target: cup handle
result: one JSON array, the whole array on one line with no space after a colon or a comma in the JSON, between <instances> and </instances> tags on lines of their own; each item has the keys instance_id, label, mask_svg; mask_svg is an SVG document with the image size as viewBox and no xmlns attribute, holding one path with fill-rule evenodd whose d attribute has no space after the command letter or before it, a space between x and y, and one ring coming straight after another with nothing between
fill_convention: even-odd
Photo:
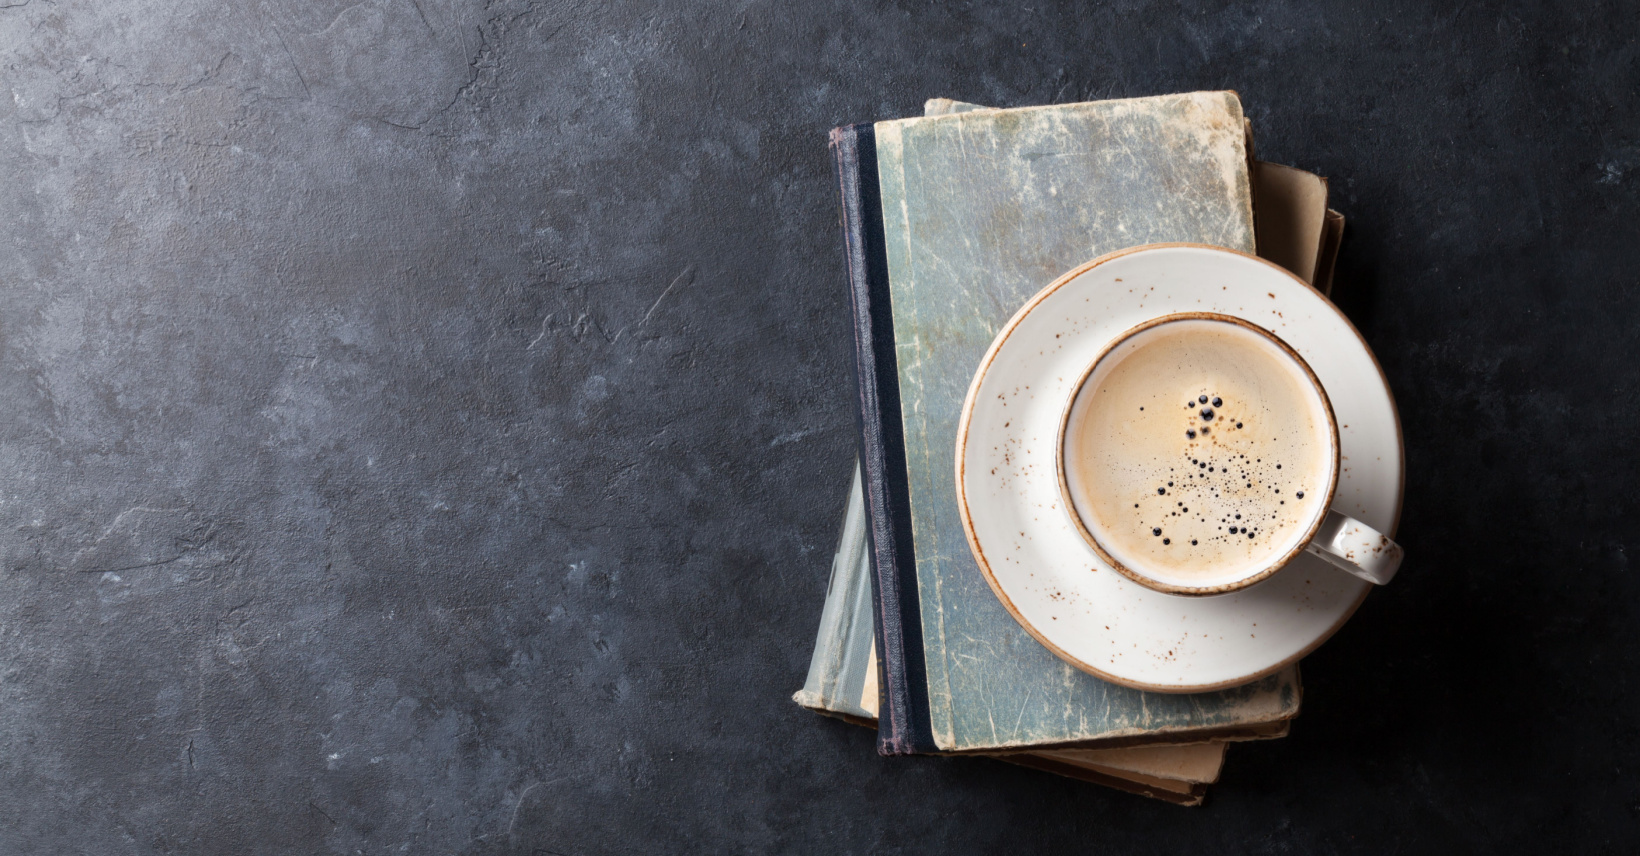
<instances>
[{"instance_id":1,"label":"cup handle","mask_svg":"<svg viewBox=\"0 0 1640 856\"><path fill-rule=\"evenodd\" d=\"M1336 511L1329 510L1326 518L1307 547L1308 552L1313 553L1333 566L1376 585L1385 585L1395 576L1403 557L1403 549L1388 537L1369 526Z\"/></svg>"}]
</instances>

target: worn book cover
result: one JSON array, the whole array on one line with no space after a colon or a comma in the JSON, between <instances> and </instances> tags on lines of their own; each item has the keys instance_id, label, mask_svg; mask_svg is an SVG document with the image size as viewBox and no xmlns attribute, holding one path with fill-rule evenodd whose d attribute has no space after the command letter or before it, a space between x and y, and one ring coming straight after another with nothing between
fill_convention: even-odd
<instances>
[{"instance_id":1,"label":"worn book cover","mask_svg":"<svg viewBox=\"0 0 1640 856\"><path fill-rule=\"evenodd\" d=\"M972 372L998 329L1025 300L1069 268L1114 249L1151 242L1188 241L1255 251L1248 153L1239 102L1233 93L1219 92L1009 110L983 110L881 123L853 140L869 144L877 179L875 206L881 213L881 263L872 266L871 212L856 212L850 241L863 249L867 264L851 266L851 277L886 268L884 294L855 281L857 354L873 358L860 372L894 395L879 398L882 436L901 435L905 480L903 495L894 496L895 461L871 459L870 418L862 417L869 511L874 487L882 487L893 557L872 545L881 623L884 699L882 752L974 752L1127 742L1270 730L1297 712L1299 689L1294 669L1234 690L1187 696L1145 693L1109 684L1064 664L1024 633L996 600L968 551L956 509L952 462L957 420ZM876 323L861 332L858 299L864 293Z\"/></svg>"}]
</instances>

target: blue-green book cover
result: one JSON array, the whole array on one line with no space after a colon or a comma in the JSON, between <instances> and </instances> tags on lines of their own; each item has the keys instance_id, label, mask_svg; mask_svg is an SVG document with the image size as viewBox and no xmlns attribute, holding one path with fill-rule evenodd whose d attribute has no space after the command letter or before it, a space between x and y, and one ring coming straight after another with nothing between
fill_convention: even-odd
<instances>
[{"instance_id":1,"label":"blue-green book cover","mask_svg":"<svg viewBox=\"0 0 1640 856\"><path fill-rule=\"evenodd\" d=\"M923 671L915 713L927 720L907 733L931 735L932 745L882 746L884 752L971 752L1254 731L1296 716L1300 695L1296 668L1239 688L1193 695L1152 694L1111 684L1070 667L1032 639L999 604L970 553L958 514L952 461L961 406L976 367L998 330L1025 301L1065 271L1109 251L1152 242L1195 242L1255 251L1245 120L1233 92L1202 92L1157 97L1003 110L983 109L875 124L875 147L910 510L913 587L917 600L907 638L919 637ZM907 688L884 686L885 696Z\"/></svg>"}]
</instances>

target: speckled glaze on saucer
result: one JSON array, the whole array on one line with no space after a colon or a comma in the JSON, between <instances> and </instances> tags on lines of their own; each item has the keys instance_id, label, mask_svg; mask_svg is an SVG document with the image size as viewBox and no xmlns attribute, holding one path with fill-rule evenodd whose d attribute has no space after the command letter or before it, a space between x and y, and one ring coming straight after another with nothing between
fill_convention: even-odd
<instances>
[{"instance_id":1,"label":"speckled glaze on saucer","mask_svg":"<svg viewBox=\"0 0 1640 856\"><path fill-rule=\"evenodd\" d=\"M1101 257L1061 277L1029 301L1000 332L977 371L963 410L956 451L958 504L970 545L993 591L1025 629L1062 659L1085 671L1126 686L1166 692L1197 692L1241 684L1278 670L1313 650L1345 622L1372 586L1305 552L1258 585L1215 598L1184 598L1146 588L1112 569L1081 537L1063 504L1055 451L1065 404L1089 366L1116 337L1150 320L1175 313L1208 312L1237 317L1276 334L1304 358L1329 396L1338 424L1341 463L1332 507L1392 535L1401 505L1403 456L1398 418L1386 380L1359 333L1327 299L1285 270L1253 256L1203 245L1167 244L1133 248Z\"/></svg>"}]
</instances>

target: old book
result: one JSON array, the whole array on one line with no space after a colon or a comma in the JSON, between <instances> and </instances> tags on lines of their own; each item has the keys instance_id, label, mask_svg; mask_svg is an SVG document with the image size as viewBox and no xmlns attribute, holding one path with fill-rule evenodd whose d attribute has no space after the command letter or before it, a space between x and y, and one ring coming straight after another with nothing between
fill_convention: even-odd
<instances>
[{"instance_id":1,"label":"old book","mask_svg":"<svg viewBox=\"0 0 1640 856\"><path fill-rule=\"evenodd\" d=\"M876 724L877 701L876 660L869 620L861 620L869 606L869 563L864 534L863 499L858 468L847 501L848 508L808 681L793 699L815 711L870 727ZM1140 746L1131 748L1049 750L991 757L1187 805L1200 804L1206 785L1216 780L1223 765L1224 743L1211 741L1197 744ZM1343 223L1342 214L1313 205L1316 187L1325 188L1324 178L1290 168L1266 169L1267 164L1254 162L1251 172L1255 202L1255 227L1259 254L1283 264L1321 289L1327 289ZM993 108L945 99L930 99L924 115L941 115ZM1291 250L1319 233L1321 237L1313 268L1307 255ZM1285 734L1285 721L1270 736Z\"/></svg>"},{"instance_id":2,"label":"old book","mask_svg":"<svg viewBox=\"0 0 1640 856\"><path fill-rule=\"evenodd\" d=\"M859 470L856 466L806 685L792 697L798 704L817 712L869 727L876 727L878 696L865 523ZM1176 801L1200 800L1205 785L1217 780L1224 758L1223 742L1186 745L1166 745L1035 753L1051 764L1028 764L1052 772L1065 773L1064 764L1079 769L1075 776L1133 792ZM1000 758L1021 764L1015 755Z\"/></svg>"},{"instance_id":3,"label":"old book","mask_svg":"<svg viewBox=\"0 0 1640 856\"><path fill-rule=\"evenodd\" d=\"M834 131L855 317L864 470L883 683L880 752L983 752L1278 734L1297 709L1300 692L1295 669L1234 690L1188 696L1145 693L1115 686L1074 670L1030 639L997 603L966 549L954 505L950 458L957 416L972 370L998 328L1018 306L1062 271L1111 249L1157 241L1190 241L1254 250L1252 202L1242 117L1233 92L1196 94L1016 110L980 110Z\"/></svg>"},{"instance_id":4,"label":"old book","mask_svg":"<svg viewBox=\"0 0 1640 856\"><path fill-rule=\"evenodd\" d=\"M1322 249L1325 242L1328 187L1326 178L1299 169L1279 164L1255 161L1253 166L1255 229L1260 255L1288 269L1314 286Z\"/></svg>"},{"instance_id":5,"label":"old book","mask_svg":"<svg viewBox=\"0 0 1640 856\"><path fill-rule=\"evenodd\" d=\"M868 553L865 534L864 503L858 465L845 501L846 511L806 685L794 695L794 701L813 711L875 728L878 703L877 666L871 626ZM1216 780L1224 759L1224 743L1212 741L1198 744L1147 746L1121 749L1049 750L1030 754L1107 776L1125 777L1124 784L1102 783L1149 795L1155 787L1167 792L1161 798L1174 799L1179 793L1194 795L1181 801L1189 805L1200 799L1200 787ZM1258 212L1270 206L1295 211L1303 201L1291 197L1320 182L1308 183L1283 176L1267 183L1260 180L1280 172L1262 170L1254 163L1255 226L1260 256L1268 258L1299 241L1292 235L1275 233L1283 222L1299 234L1324 232L1319 277L1330 274L1329 253L1335 255L1343 217L1335 211L1311 211L1310 223L1294 223L1295 218L1261 219ZM924 110L928 116L990 108L944 99L931 99ZM1070 774L1055 765L1036 765L1040 770Z\"/></svg>"}]
</instances>

